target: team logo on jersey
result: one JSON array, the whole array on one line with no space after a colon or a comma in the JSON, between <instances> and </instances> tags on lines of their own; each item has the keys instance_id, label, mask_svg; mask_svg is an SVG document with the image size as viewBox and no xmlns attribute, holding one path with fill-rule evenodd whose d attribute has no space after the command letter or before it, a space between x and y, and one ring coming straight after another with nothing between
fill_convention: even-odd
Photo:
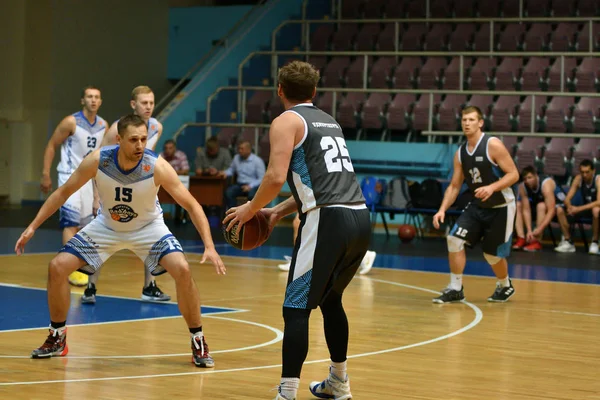
<instances>
[{"instance_id":1,"label":"team logo on jersey","mask_svg":"<svg viewBox=\"0 0 600 400\"><path fill-rule=\"evenodd\" d=\"M156 129L156 125L151 125L150 128L151 130L155 130Z\"/></svg>"},{"instance_id":2,"label":"team logo on jersey","mask_svg":"<svg viewBox=\"0 0 600 400\"><path fill-rule=\"evenodd\" d=\"M102 162L103 169L104 168L108 168L109 164L109 160L108 158L104 158Z\"/></svg>"},{"instance_id":3,"label":"team logo on jersey","mask_svg":"<svg viewBox=\"0 0 600 400\"><path fill-rule=\"evenodd\" d=\"M143 163L142 168L145 172L149 172L151 168L152 167L148 164L144 164Z\"/></svg>"},{"instance_id":4,"label":"team logo on jersey","mask_svg":"<svg viewBox=\"0 0 600 400\"><path fill-rule=\"evenodd\" d=\"M478 156L475 158L476 162L483 162L483 158L482 156Z\"/></svg>"},{"instance_id":5,"label":"team logo on jersey","mask_svg":"<svg viewBox=\"0 0 600 400\"><path fill-rule=\"evenodd\" d=\"M108 210L111 215L112 220L119 222L125 223L130 221L138 216L138 214L134 212L132 208L127 205L123 204L118 204Z\"/></svg>"}]
</instances>

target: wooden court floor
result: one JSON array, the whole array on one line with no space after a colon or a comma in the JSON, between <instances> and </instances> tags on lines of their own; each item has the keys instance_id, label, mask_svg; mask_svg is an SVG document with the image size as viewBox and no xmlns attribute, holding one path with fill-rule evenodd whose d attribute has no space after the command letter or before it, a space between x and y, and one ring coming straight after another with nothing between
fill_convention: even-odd
<instances>
[{"instance_id":1,"label":"wooden court floor","mask_svg":"<svg viewBox=\"0 0 600 400\"><path fill-rule=\"evenodd\" d=\"M493 290L494 279L465 276L466 304L432 305L431 298L448 283L446 274L383 269L373 269L370 275L356 277L347 290L344 300L351 327L349 371L354 399L600 399L600 286L514 279L517 294L508 304L490 304L485 301ZM280 374L282 317L281 310L286 274L275 268L278 261L252 258L224 257L229 274L218 277L211 266L199 265L199 255L189 254L195 279L200 290L203 306L228 307L245 311L207 316L203 319L204 330L216 364L213 370L196 368L190 361L189 335L182 317L70 327L68 332L69 356L44 360L28 359L29 352L42 344L47 334L45 329L0 332L0 399L273 399ZM129 253L119 253L106 264L100 278L97 294L138 298L143 281L142 264ZM52 254L18 256L0 256L0 283L44 289L46 282L46 266ZM311 318L309 355L303 370L298 399L312 399L307 387L310 381L325 379L328 369L328 354L322 330L322 319L318 309ZM166 274L157 281L168 294L175 295L174 282ZM3 307L20 307L4 297ZM97 307L106 298L98 297ZM84 312L95 312L93 306Z\"/></svg>"}]
</instances>

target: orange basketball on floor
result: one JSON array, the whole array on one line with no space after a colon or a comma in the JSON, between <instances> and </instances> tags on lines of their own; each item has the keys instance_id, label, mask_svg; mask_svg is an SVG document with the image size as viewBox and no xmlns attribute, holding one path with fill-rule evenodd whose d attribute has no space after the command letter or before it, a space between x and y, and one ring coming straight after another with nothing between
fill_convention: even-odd
<instances>
[{"instance_id":1,"label":"orange basketball on floor","mask_svg":"<svg viewBox=\"0 0 600 400\"><path fill-rule=\"evenodd\" d=\"M244 224L238 233L238 225L234 226L228 233L225 229L225 225L223 228L223 234L226 241L235 248L242 250L250 250L259 247L268 239L270 232L267 220L263 213L259 211L249 221Z\"/></svg>"},{"instance_id":2,"label":"orange basketball on floor","mask_svg":"<svg viewBox=\"0 0 600 400\"><path fill-rule=\"evenodd\" d=\"M406 224L402 224L398 229L398 236L403 243L408 243L412 241L416 235L416 230L414 226L412 225Z\"/></svg>"}]
</instances>

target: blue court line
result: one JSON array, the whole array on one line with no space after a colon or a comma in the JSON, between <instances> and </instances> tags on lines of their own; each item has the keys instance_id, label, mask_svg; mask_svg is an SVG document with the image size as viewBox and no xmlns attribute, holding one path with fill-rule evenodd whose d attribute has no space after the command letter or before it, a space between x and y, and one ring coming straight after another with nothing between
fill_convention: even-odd
<instances>
[{"instance_id":1,"label":"blue court line","mask_svg":"<svg viewBox=\"0 0 600 400\"><path fill-rule=\"evenodd\" d=\"M96 305L81 304L80 295L72 294L69 313L67 319L68 325L93 324L142 320L160 318L177 317L181 315L176 303L159 304L144 302L137 299L133 299L98 295ZM47 305L47 290L0 284L0 303L4 306L0 318L0 331L39 328L48 327L50 320ZM220 313L229 313L243 311L230 308L202 306L200 311L205 315Z\"/></svg>"}]
</instances>

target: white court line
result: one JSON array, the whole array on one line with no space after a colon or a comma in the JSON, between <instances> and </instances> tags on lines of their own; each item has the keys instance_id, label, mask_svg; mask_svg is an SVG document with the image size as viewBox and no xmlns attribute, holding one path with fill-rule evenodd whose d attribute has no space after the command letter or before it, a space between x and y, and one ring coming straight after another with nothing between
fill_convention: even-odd
<instances>
[{"instance_id":1,"label":"white court line","mask_svg":"<svg viewBox=\"0 0 600 400\"><path fill-rule=\"evenodd\" d=\"M600 317L600 314L590 313L577 312L569 311L555 310L528 308L511 307L511 310L522 310L540 312L555 313L571 315L585 316L596 317Z\"/></svg>"},{"instance_id":2,"label":"white court line","mask_svg":"<svg viewBox=\"0 0 600 400\"><path fill-rule=\"evenodd\" d=\"M73 383L103 381L127 380L138 379L199 375L261 370L281 367L281 364L274 364L270 365L217 370L207 370L192 372L188 372L131 376L125 376L94 378L36 381L31 381L0 383L0 386L29 385L36 385L56 383ZM422 346L451 338L467 331L479 324L483 317L482 311L475 305L465 301L463 303L472 309L475 313L475 318L466 326L450 333L436 338L408 345L387 349L347 356L349 358L358 358L389 353ZM374 279L374 281L401 287L423 291L428 293L439 294L439 292L432 290L415 286L384 280ZM325 359L306 361L304 365L325 362L329 362L329 358Z\"/></svg>"},{"instance_id":3,"label":"white court line","mask_svg":"<svg viewBox=\"0 0 600 400\"><path fill-rule=\"evenodd\" d=\"M238 348L222 350L211 351L211 354L215 354L237 352L250 350L269 346L283 340L283 332L280 330L265 324L261 324L256 322L230 318L226 317L222 317L211 314L203 317L206 318L212 318L252 325L267 329L275 333L276 337L270 341L254 345ZM185 353L162 354L146 355L131 355L109 356L66 356L65 359L129 359L152 358L177 357L182 356L187 356L191 353L187 352ZM0 356L0 359L30 359L30 356ZM171 317L160 318L160 319L171 318L181 318L181 316ZM70 325L68 327L84 325L93 325L91 324L82 324L78 325Z\"/></svg>"}]
</instances>

